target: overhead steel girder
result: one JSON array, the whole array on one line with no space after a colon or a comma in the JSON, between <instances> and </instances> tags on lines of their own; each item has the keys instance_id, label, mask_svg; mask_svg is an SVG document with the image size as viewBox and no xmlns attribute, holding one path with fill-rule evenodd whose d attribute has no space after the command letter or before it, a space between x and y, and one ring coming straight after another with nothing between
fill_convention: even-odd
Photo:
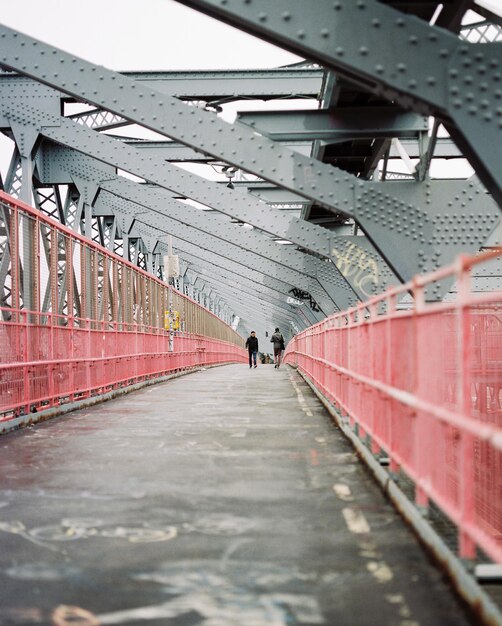
<instances>
[{"instance_id":1,"label":"overhead steel girder","mask_svg":"<svg viewBox=\"0 0 502 626\"><path fill-rule=\"evenodd\" d=\"M132 200L162 215L167 215L172 218L199 230L240 246L245 250L250 250L273 263L277 263L311 277L317 277L317 267L321 273L326 265L320 260L297 250L291 246L279 245L259 231L240 228L237 224L231 222L217 211L202 211L173 199L172 194L160 187L136 183L121 177L115 177L113 169L103 165L73 150L54 144L45 142L41 147L37 156L37 164L44 183L67 183L90 174L92 181L96 183L103 189L120 197ZM346 287L346 282L341 287Z\"/></svg>"},{"instance_id":2,"label":"overhead steel girder","mask_svg":"<svg viewBox=\"0 0 502 626\"><path fill-rule=\"evenodd\" d=\"M247 284L254 288L256 295L263 293L266 299L266 303L271 302L270 306L275 308L276 312L285 315L292 315L289 308L286 308L286 302L283 306L281 302L281 296L284 300L283 286L273 279L268 278L261 275L253 270L243 269L235 264L221 259L217 254L202 249L194 244L180 240L176 240L174 247L175 251L185 259L194 259L196 263L202 263L208 267L213 275L227 276L234 281L236 289L236 293L239 294L239 285L241 280L247 281ZM313 312L309 312L309 315L313 316L313 322L318 321ZM272 293L273 301L270 300L271 296ZM235 300L239 299L237 295Z\"/></svg>"},{"instance_id":3,"label":"overhead steel girder","mask_svg":"<svg viewBox=\"0 0 502 626\"><path fill-rule=\"evenodd\" d=\"M397 199L384 191L388 186L380 186L378 193L361 196L360 220L371 227L374 239L392 260L392 267L403 280L408 280L419 271L436 268L439 256L445 261L451 260L457 240L442 234L442 220L468 219L474 207L470 203L475 199L477 211L481 208L480 219L470 222L471 236L467 242L471 251L477 251L495 223L498 213L486 195L472 183L465 185L460 196L467 198L468 202L460 201L457 212L450 214L447 195L442 198L440 216L436 206L431 204L432 190L442 186L460 185L459 181L449 182L427 181L427 183L412 183L420 193L423 210L414 210L414 205L408 203L407 198ZM222 211L253 225L263 225L265 217L261 208L259 218L255 219L256 212L244 210L252 204L244 194L239 194L188 173L164 163L152 167L151 162L123 144L66 120L43 113L24 105L22 112L3 103L13 118L19 121L52 124L41 128L40 132L55 141L92 155L184 195L188 195L206 204L220 209L225 202L228 209ZM369 250L353 251L358 241L347 242L345 238L330 234L332 258L354 290L363 297L377 293L388 284L396 283L385 264L373 251L368 259ZM265 229L296 243L302 239L295 234L304 229L312 233L305 221L291 219L279 211L268 211L269 228ZM290 229L284 228L285 222L295 225L294 232L290 234ZM391 226L391 240L385 227L388 222ZM451 252L449 259L442 254L444 250ZM361 280L365 281L365 289L361 292ZM347 266L347 248L351 261ZM327 230L316 227L323 235ZM395 192L395 183L388 183ZM336 293L331 298L336 302ZM359 263L364 260L362 269ZM446 250L442 243L448 244Z\"/></svg>"},{"instance_id":4,"label":"overhead steel girder","mask_svg":"<svg viewBox=\"0 0 502 626\"><path fill-rule=\"evenodd\" d=\"M137 123L221 157L227 161L295 191L330 209L354 214L366 233L400 279L407 280L434 261L434 227L430 219L424 221L424 210L394 197L388 188L384 193L378 185L358 180L316 160L309 160L296 153L286 150L267 138L256 134L243 124L227 125L213 114L185 105L175 98L163 95L109 70L95 66L5 27L0 27L0 61L6 65L86 100L106 107ZM312 242L315 225L309 225L303 220L296 221L269 208L265 209L234 189L229 196L225 194L226 189L185 172L181 175L167 163L149 163L141 176L164 187L175 189L187 196L232 215L268 232L278 230L270 227L271 223L281 227L283 237L299 245L303 239L318 251L323 245L322 239ZM63 118L59 126L44 126L43 134L63 144L68 141L69 128L78 127L78 131L70 131L79 136L83 149L74 145L75 137L69 145L88 153L91 143L95 157L112 162L123 169L138 174L138 153L121 144ZM396 218L391 208L407 213L402 219L413 220L421 232L410 233L400 226L394 229L392 256L376 241L380 234L378 222L382 217L376 208L383 203L392 219ZM320 237L328 244L327 258L347 243L317 226ZM27 114L35 115L24 103L22 109L11 111L11 116L27 123ZM49 124L46 114L39 123ZM407 274L414 261L415 268L412 274ZM42 67L33 61L43 59Z\"/></svg>"},{"instance_id":5,"label":"overhead steel girder","mask_svg":"<svg viewBox=\"0 0 502 626\"><path fill-rule=\"evenodd\" d=\"M151 167L151 160L138 155L131 149L121 143L87 129L78 126L61 117L61 125L59 129L54 125L41 127L40 132L51 139L85 153L94 155L98 159L106 161L183 195L189 195L203 203L221 210L226 198L228 209L221 211L252 225L264 226L261 213L259 220L255 218L256 212L243 210L252 203L247 195L241 194L242 200L238 201L237 190L230 191L225 188L173 167L168 164L163 164L162 169L168 172L167 178ZM331 256L335 262L334 267L313 258L304 262L310 275L314 273L337 307L342 310L354 304L353 292L363 299L398 281L383 261L367 243L360 252L367 260L361 275L359 267L353 267L345 273L337 271L339 256L347 247L346 239L332 234L320 227L316 227L321 237L328 235L331 239ZM312 227L308 223L269 209L268 213L269 227L261 229L297 244L304 238L295 235L299 231L312 232ZM79 166L71 161L71 155L66 155L64 169L60 157L56 160L59 170L66 170L72 162L71 173L82 177L86 173L81 171ZM58 180L57 170L44 176L44 182ZM361 290L361 280L366 280L366 286L371 285L371 291ZM358 242L354 241L350 243L351 250L358 247ZM370 281L366 279L369 270L373 277ZM98 175L94 174L94 181L103 180ZM85 162L82 169L87 170L89 166ZM327 313L332 311L324 305L324 309ZM371 272L367 265L370 256ZM194 195L194 187L201 192ZM49 167L52 163L46 163L45 167Z\"/></svg>"},{"instance_id":6,"label":"overhead steel girder","mask_svg":"<svg viewBox=\"0 0 502 626\"><path fill-rule=\"evenodd\" d=\"M318 293L320 289L313 280L308 279L296 272L290 271L285 268L281 270L272 267L270 263L263 259L230 243L215 238L165 216L151 214L146 218L135 215L141 212L142 207L134 202L123 199L101 191L95 203L97 209L103 208L108 209L112 213L119 211L135 218L138 222L162 232L169 234L178 239L195 245L199 248L215 253L220 260L220 266L223 260L235 266L242 266L241 272L246 268L251 269L259 273L268 280L273 279L282 294L287 294L291 288L299 287L308 291L317 298L320 306L326 310L326 307L331 312L329 299L319 297Z\"/></svg>"},{"instance_id":7,"label":"overhead steel girder","mask_svg":"<svg viewBox=\"0 0 502 626\"><path fill-rule=\"evenodd\" d=\"M198 266L202 264L213 279L217 278L233 289L237 300L245 294L252 294L267 303L286 314L292 315L291 308L288 302L288 296L284 291L284 287L279 281L248 268L244 268L236 263L225 259L213 252L201 249L190 242L180 239L175 239L174 246L180 255L192 265L196 262ZM311 323L317 322L324 317L320 314L310 310ZM144 234L152 229L148 224L136 224L137 228L142 228L141 232ZM166 244L162 244L160 249L164 249Z\"/></svg>"},{"instance_id":8,"label":"overhead steel girder","mask_svg":"<svg viewBox=\"0 0 502 626\"><path fill-rule=\"evenodd\" d=\"M323 140L332 143L349 139L381 137L402 137L406 138L415 137L428 129L428 118L409 112L400 111L394 107L356 107L339 108L334 110L280 111L258 111L238 113L238 120L252 127L276 141Z\"/></svg>"},{"instance_id":9,"label":"overhead steel girder","mask_svg":"<svg viewBox=\"0 0 502 626\"><path fill-rule=\"evenodd\" d=\"M207 153L314 200L329 208L350 213L356 180L333 167L317 162L284 148L242 124L229 124L221 120L213 113L189 106L174 97L165 95L101 66L97 66L1 25L0 30L0 63L61 91L119 114L131 121Z\"/></svg>"},{"instance_id":10,"label":"overhead steel girder","mask_svg":"<svg viewBox=\"0 0 502 626\"><path fill-rule=\"evenodd\" d=\"M278 275L281 275L281 267L303 274L307 278L318 280L337 308L342 310L355 304L357 299L355 293L347 290L347 283L338 279L338 274L330 263L299 252L287 245L280 245L258 233L224 221L218 212L205 212L172 200L160 189L141 185L118 178L101 183L101 188L125 199L129 199L158 213L215 237L239 246L245 251L262 257L270 267L270 272L275 273L274 269L278 264ZM325 297L322 291L310 288L312 295L316 297ZM325 312L331 313L332 309Z\"/></svg>"},{"instance_id":11,"label":"overhead steel girder","mask_svg":"<svg viewBox=\"0 0 502 626\"><path fill-rule=\"evenodd\" d=\"M88 158L63 148L57 148L57 158L47 159L47 152L51 152L53 146L45 146L42 152L42 159L38 161L40 175L43 180L64 183L90 175L95 185L104 178L112 179L102 183L102 188L108 190L118 196L132 200L144 207L187 225L231 244L241 246L243 251L234 250L235 257L252 259L261 256L261 262L267 269L267 273L274 273L286 280L293 280L293 286L303 285L321 303L327 314L338 308L350 306L355 300L355 294L348 291L346 282L337 280L338 274L333 271L333 266L322 261L266 239L263 235L222 221L222 217L216 212L204 212L174 201L161 193L160 189L139 185L125 179L119 180L105 167L103 172L99 170L100 164L94 163ZM326 293L330 296L332 302L326 299ZM95 212L99 215L99 207ZM203 241L208 241L207 236Z\"/></svg>"},{"instance_id":12,"label":"overhead steel girder","mask_svg":"<svg viewBox=\"0 0 502 626\"><path fill-rule=\"evenodd\" d=\"M296 152L286 149L243 124L229 124L219 119L215 114L184 104L176 98L162 94L110 70L87 62L6 27L0 25L0 62L13 69L71 95L103 107L145 127L205 152L293 191L331 210L353 216L356 203L356 187L370 194L373 188L364 188L368 184L334 167L305 157Z\"/></svg>"},{"instance_id":13,"label":"overhead steel girder","mask_svg":"<svg viewBox=\"0 0 502 626\"><path fill-rule=\"evenodd\" d=\"M328 258L346 245L344 241L318 226L283 215L278 211L264 208L243 195L239 198L237 188L228 195L228 190L187 172L183 172L167 163L151 162L123 144L63 118L59 118L59 127L55 118L46 112L39 112L24 105L22 111L13 107L5 96L11 119L29 124L35 120L43 127L41 133L54 140L124 169L235 217L267 232L274 232L298 245L319 252L324 242L330 245L324 253ZM118 103L126 105L128 117L168 135L166 125L156 119L160 116L163 120L162 109L164 103L160 94L150 91L147 95L148 104L142 100L145 94L136 92L134 83L122 83L126 80L119 75L74 58L76 68L70 69L72 57L56 50L56 55L61 55L56 81L68 92L66 79L80 68L79 82L72 81L71 85L84 85L77 90L96 100L100 98L125 111ZM261 148L265 147L274 158L267 170L276 173L276 164L285 164L281 147L265 137L258 136L242 124L237 137L233 137L234 127L220 121L213 115L208 118L204 116L206 112L184 105L174 98L169 101L170 118L176 113L185 125L187 115L198 130L193 135L198 146L202 140L206 145L209 136L215 150L229 142L230 148L223 148L223 152L237 153L233 146L248 160L254 161L264 159ZM347 176L342 179L335 178L335 168L311 160L308 168L304 168L301 155L289 151L292 163L285 165L289 181L296 181L297 168L301 172L300 181L309 180L307 187L316 190L318 181L312 168L322 168L316 174L329 173L320 186L331 197L335 196L337 183L350 194L341 203L352 207L356 206L357 191L365 194L364 203L370 201L373 196L373 189ZM9 38L15 43L20 55L25 56L25 43L37 47L39 54L53 49L30 38L24 42L25 36L11 32ZM217 125L209 134L202 130L200 123L208 121ZM29 62L29 68L23 64L23 72L41 74L38 67ZM101 90L95 89L96 78L93 73L99 71L98 82L103 81ZM313 194L306 192L308 197L324 197L324 192ZM246 148L239 147L239 140L245 138ZM404 276L398 268L392 268L397 276ZM364 220L365 228L371 227L371 220ZM87 85L92 77L92 95ZM171 122L167 124L171 130L177 126ZM14 60L17 66L20 62L16 55ZM261 172L266 168L255 166ZM0 36L0 51L3 40ZM151 110L154 104L156 114ZM43 73L43 80L48 82ZM243 128L246 132L241 136Z\"/></svg>"},{"instance_id":14,"label":"overhead steel girder","mask_svg":"<svg viewBox=\"0 0 502 626\"><path fill-rule=\"evenodd\" d=\"M264 203L238 189L231 190L222 185L210 181L165 162L160 162L128 146L121 142L55 115L56 108L51 112L28 106L26 96L18 95L24 99L23 108L18 108L10 99L12 89L5 83L1 105L11 119L21 121L25 124L37 126L41 134L52 140L119 168L137 175L176 193L189 198L249 224L263 231L288 240L320 256L330 257L331 243L334 236L327 230L271 208ZM45 106L47 100L34 98L33 103ZM0 80L0 88L4 86Z\"/></svg>"},{"instance_id":15,"label":"overhead steel girder","mask_svg":"<svg viewBox=\"0 0 502 626\"><path fill-rule=\"evenodd\" d=\"M220 100L235 99L240 97L262 99L285 98L317 98L320 92L323 78L323 69L308 67L288 67L268 70L229 70L152 72L122 72L123 75L140 83L145 84L164 94L188 100Z\"/></svg>"},{"instance_id":16,"label":"overhead steel girder","mask_svg":"<svg viewBox=\"0 0 502 626\"><path fill-rule=\"evenodd\" d=\"M370 203L365 197L360 219L371 222L375 239L391 258L405 279L409 279L419 271L434 269L441 263L450 261L460 243L463 250L477 251L479 242L484 241L493 228L498 218L498 212L489 198L479 186L472 181L429 181L425 183L389 183L380 187L382 193L378 203ZM362 299L380 291L398 281L373 250L365 238L337 237L333 244L332 252L335 265ZM352 304L343 284L336 283L333 267L313 258L304 262L304 272L317 277L338 308L344 309ZM82 176L93 166L85 158L80 166L69 153L63 156L58 151L58 156L45 164L50 181L66 182L66 178L58 178L58 169L49 172L54 161L60 169L62 162L75 175ZM206 227L212 215L187 207L182 207L186 217L193 215L194 219L204 220L200 225ZM246 247L253 248L257 234L241 235L241 243ZM443 235L443 224L452 229L452 234L456 234L457 222L462 222L457 237ZM392 201L382 192L390 185L400 202ZM411 210L410 200L426 208L419 213ZM293 264L292 258L287 257L287 265L302 271L300 267ZM139 203L146 203L147 186L143 196L136 198ZM284 257L276 257L270 251L270 258L284 263ZM287 255L286 249L276 245L280 255ZM438 196L438 209L429 199ZM131 170L138 174L145 175L144 168ZM102 180L103 175L96 172L93 176L95 180ZM400 240L407 242L403 248L397 245ZM98 156L102 158L104 152L101 148ZM113 183L104 183L110 190ZM132 193L133 187L131 183L128 193ZM90 141L85 144L89 152ZM225 233L232 240L234 235Z\"/></svg>"},{"instance_id":17,"label":"overhead steel girder","mask_svg":"<svg viewBox=\"0 0 502 626\"><path fill-rule=\"evenodd\" d=\"M165 188L193 198L222 212L274 235L288 240L307 249L313 248L317 251L318 246L314 243L305 245L306 235L309 242L315 242L315 236L329 244L333 241L340 239L319 227L283 214L251 199L248 195L235 190L230 190L165 163L156 162L152 166L152 159L144 157L122 143L75 124L64 118L53 118L50 114L24 107L21 114L15 109L9 109L9 115L13 118L21 118L27 123L39 122L41 134L57 142L140 176ZM335 272L327 274L322 265L312 262L322 275L322 280L332 284L338 295L336 305L340 308L345 308L353 302L352 290L343 277ZM330 256L331 249L328 248L326 256ZM337 249L344 244L341 239ZM256 208L260 210L257 218ZM238 202L237 194L242 197ZM62 126L56 126L58 120ZM94 182L101 180L94 177ZM4 104L4 109L9 106Z\"/></svg>"},{"instance_id":18,"label":"overhead steel girder","mask_svg":"<svg viewBox=\"0 0 502 626\"><path fill-rule=\"evenodd\" d=\"M250 292L243 292L240 297L228 287L223 286L214 279L208 278L206 274L202 273L202 269L195 265L191 265L205 283L214 288L232 308L236 311L243 322L248 323L252 326L262 326L265 328L271 325L273 320L280 320L285 323L289 323L292 319L297 323L301 323L301 318L282 310L271 303L260 300L258 296ZM302 326L309 326L312 322L308 321L307 323L303 323Z\"/></svg>"},{"instance_id":19,"label":"overhead steel girder","mask_svg":"<svg viewBox=\"0 0 502 626\"><path fill-rule=\"evenodd\" d=\"M310 292L318 301L327 314L333 311L333 304L323 293L316 280L273 263L247 250L203 232L189 225L181 223L169 216L150 213L148 217L142 216L138 221L163 231L180 239L197 245L202 248L216 253L222 258L255 270L288 286L284 291L286 293L290 288L299 287ZM97 209L108 208L112 213L120 207L121 211L131 216L142 212L143 205L139 205L133 202L106 192L101 192L94 204Z\"/></svg>"},{"instance_id":20,"label":"overhead steel girder","mask_svg":"<svg viewBox=\"0 0 502 626\"><path fill-rule=\"evenodd\" d=\"M225 267L214 265L213 259L205 255L201 259L201 251L197 252L196 258L191 252L194 247L186 246L185 242L176 240L175 247L181 258L193 268L203 280L211 282L216 292L221 291L221 284L225 285L229 293L233 293L233 300L238 303L247 302L249 297L260 304L266 312L271 307L282 315L294 317L298 308L289 305L289 296L285 299L283 293L276 290L275 285L271 287L261 282L264 278L251 271L244 271L233 266ZM307 309L307 326L320 320L314 314L314 312ZM238 308L239 314L242 309ZM190 248L188 252L185 247ZM165 248L165 243L161 249ZM256 320L256 311L254 317Z\"/></svg>"},{"instance_id":21,"label":"overhead steel girder","mask_svg":"<svg viewBox=\"0 0 502 626\"><path fill-rule=\"evenodd\" d=\"M451 33L374 0L316 0L315 7L301 0L277 0L272 4L267 0L247 2L227 0L176 0L182 3L319 63L361 84L369 91L383 96L419 113L440 117L498 203L502 206L502 141L492 139L501 136L502 120L495 112L502 98L502 43L469 44Z\"/></svg>"},{"instance_id":22,"label":"overhead steel girder","mask_svg":"<svg viewBox=\"0 0 502 626\"><path fill-rule=\"evenodd\" d=\"M263 99L317 98L321 90L324 70L311 68L285 68L269 70L164 72L122 72L123 75L140 83L147 85L161 93L187 100L216 101L228 101L244 98ZM129 123L119 115L98 109L70 116L91 128L104 130L116 128Z\"/></svg>"},{"instance_id":23,"label":"overhead steel girder","mask_svg":"<svg viewBox=\"0 0 502 626\"><path fill-rule=\"evenodd\" d=\"M139 139L135 139L112 136L141 151L149 152L149 156L153 156L169 162L196 162L205 163L216 160L213 157L195 149L173 141L151 141ZM291 144L284 144L290 148L305 155L310 154L311 144L307 142ZM304 199L299 197L300 201L305 201Z\"/></svg>"},{"instance_id":24,"label":"overhead steel girder","mask_svg":"<svg viewBox=\"0 0 502 626\"><path fill-rule=\"evenodd\" d=\"M343 192L352 197L354 189L349 177L341 174L339 180L335 175L335 168L308 159L295 152L285 150L268 138L260 136L243 124L235 126L222 121L213 113L189 106L172 97L166 96L106 68L96 66L6 27L0 25L0 62L47 85L119 113L131 121L232 163L238 150L246 162L246 169L261 176L267 171L278 184L290 182L301 195L314 199L307 191L317 189L316 182L321 183L320 195L326 199L333 198ZM188 173L166 163L152 163L147 179L182 193L193 199L243 220L262 230L274 233L329 259L332 235L326 229L281 215L249 197L242 197L236 202L235 192ZM99 139L100 160L111 159L111 154L121 155L122 165L115 164L128 172L137 169L138 155L123 145L119 148L116 141L63 118L58 123L54 116L29 111L41 126L49 124L45 135L68 146L66 133L73 127L74 138L79 135L82 143L90 145L84 149L73 146L87 154ZM11 107L10 116L21 116L29 124L27 108L15 111ZM327 176L320 182L317 172L319 166ZM186 182L184 191L179 189L181 181ZM159 167L165 184L159 182ZM103 150L108 140L109 150ZM271 167L264 167L267 159Z\"/></svg>"},{"instance_id":25,"label":"overhead steel girder","mask_svg":"<svg viewBox=\"0 0 502 626\"><path fill-rule=\"evenodd\" d=\"M261 316L262 320L269 319L272 315L286 321L299 318L295 311L286 309L283 302L269 296L265 299L261 297L264 293L256 288L256 284L248 283L247 279L240 279L239 290L235 290L235 276L221 269L215 274L213 267L209 267L185 252L178 250L183 257L204 281L211 285L217 293L221 293L242 319L246 319L244 313L250 313L251 323L257 324ZM304 326L309 326L312 322L308 321ZM267 326L263 320L263 325Z\"/></svg>"},{"instance_id":26,"label":"overhead steel girder","mask_svg":"<svg viewBox=\"0 0 502 626\"><path fill-rule=\"evenodd\" d=\"M197 272L204 282L212 287L213 293L217 293L239 316L245 322L248 318L250 323L256 325L262 324L266 328L266 320L271 319L278 318L286 322L294 318L297 322L297 317L291 315L273 302L265 301L260 299L257 294L245 290L240 294L221 284L213 275L212 279L208 278L201 267L198 266L196 261L190 261L190 268ZM191 259L190 255L184 254L185 259Z\"/></svg>"}]
</instances>

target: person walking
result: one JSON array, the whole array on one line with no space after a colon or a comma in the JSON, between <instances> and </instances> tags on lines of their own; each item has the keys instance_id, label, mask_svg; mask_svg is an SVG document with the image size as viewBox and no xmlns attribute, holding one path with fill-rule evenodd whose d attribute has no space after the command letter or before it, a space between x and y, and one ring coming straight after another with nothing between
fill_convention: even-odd
<instances>
[{"instance_id":1,"label":"person walking","mask_svg":"<svg viewBox=\"0 0 502 626\"><path fill-rule=\"evenodd\" d=\"M275 331L270 340L273 344L275 364L274 367L278 368L280 367L282 352L285 348L284 339L280 332L279 328L275 328Z\"/></svg>"},{"instance_id":2,"label":"person walking","mask_svg":"<svg viewBox=\"0 0 502 626\"><path fill-rule=\"evenodd\" d=\"M256 336L255 331L251 331L250 335L247 339L245 345L248 350L249 358L249 367L252 368L254 362L254 368L258 367L257 366L258 341L258 339Z\"/></svg>"}]
</instances>

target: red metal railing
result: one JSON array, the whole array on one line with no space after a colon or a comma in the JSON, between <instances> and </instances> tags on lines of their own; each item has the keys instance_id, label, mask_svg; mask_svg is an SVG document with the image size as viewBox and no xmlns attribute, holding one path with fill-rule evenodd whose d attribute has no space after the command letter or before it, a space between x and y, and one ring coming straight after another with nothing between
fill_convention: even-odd
<instances>
[{"instance_id":1,"label":"red metal railing","mask_svg":"<svg viewBox=\"0 0 502 626\"><path fill-rule=\"evenodd\" d=\"M243 340L233 329L205 308L129 262L84 238L32 208L0 192L0 263L3 273L3 305L0 309L0 422L7 422L20 415L109 391L147 379L200 366L231 362L247 362L247 353L243 348ZM176 311L180 330L170 331L163 328L168 309Z\"/></svg>"},{"instance_id":2,"label":"red metal railing","mask_svg":"<svg viewBox=\"0 0 502 626\"><path fill-rule=\"evenodd\" d=\"M476 293L471 287L472 269L494 261L502 253L499 249L471 258L461 257L456 264L389 291L345 312L336 314L297 335L287 346L285 362L297 366L330 401L358 427L359 436L370 441L373 452L380 451L390 458L391 470L401 469L414 481L416 503L424 507L432 500L458 527L460 557L474 558L477 545L495 561L502 561L502 292ZM438 281L455 281L455 290L441 302L428 302Z\"/></svg>"}]
</instances>

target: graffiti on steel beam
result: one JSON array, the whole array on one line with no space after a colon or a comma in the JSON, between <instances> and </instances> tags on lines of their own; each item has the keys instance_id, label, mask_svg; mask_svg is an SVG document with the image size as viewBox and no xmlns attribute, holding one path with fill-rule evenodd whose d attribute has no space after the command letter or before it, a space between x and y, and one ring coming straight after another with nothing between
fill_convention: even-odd
<instances>
[{"instance_id":1,"label":"graffiti on steel beam","mask_svg":"<svg viewBox=\"0 0 502 626\"><path fill-rule=\"evenodd\" d=\"M318 312L321 310L319 306L315 300L314 300L309 292L296 288L291 288L288 293L292 294L293 298L300 301L307 301L310 307L314 312Z\"/></svg>"},{"instance_id":2,"label":"graffiti on steel beam","mask_svg":"<svg viewBox=\"0 0 502 626\"><path fill-rule=\"evenodd\" d=\"M378 287L380 280L380 274L378 266L375 260L369 255L367 251L352 242L346 242L345 249L332 248L332 254L336 266L349 283L366 296L371 297L374 293L374 288Z\"/></svg>"}]
</instances>

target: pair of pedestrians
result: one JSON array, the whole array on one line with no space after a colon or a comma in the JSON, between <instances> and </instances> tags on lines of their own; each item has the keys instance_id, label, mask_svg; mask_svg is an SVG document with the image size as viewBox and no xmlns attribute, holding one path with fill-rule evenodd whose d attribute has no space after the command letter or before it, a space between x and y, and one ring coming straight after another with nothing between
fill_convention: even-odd
<instances>
[{"instance_id":1,"label":"pair of pedestrians","mask_svg":"<svg viewBox=\"0 0 502 626\"><path fill-rule=\"evenodd\" d=\"M275 331L270 340L273 344L274 351L275 369L280 367L282 353L285 348L284 339L278 327ZM245 344L249 355L249 367L252 368L254 363L254 368L258 367L257 366L258 342L255 331L251 331L250 335L247 339Z\"/></svg>"}]
</instances>

